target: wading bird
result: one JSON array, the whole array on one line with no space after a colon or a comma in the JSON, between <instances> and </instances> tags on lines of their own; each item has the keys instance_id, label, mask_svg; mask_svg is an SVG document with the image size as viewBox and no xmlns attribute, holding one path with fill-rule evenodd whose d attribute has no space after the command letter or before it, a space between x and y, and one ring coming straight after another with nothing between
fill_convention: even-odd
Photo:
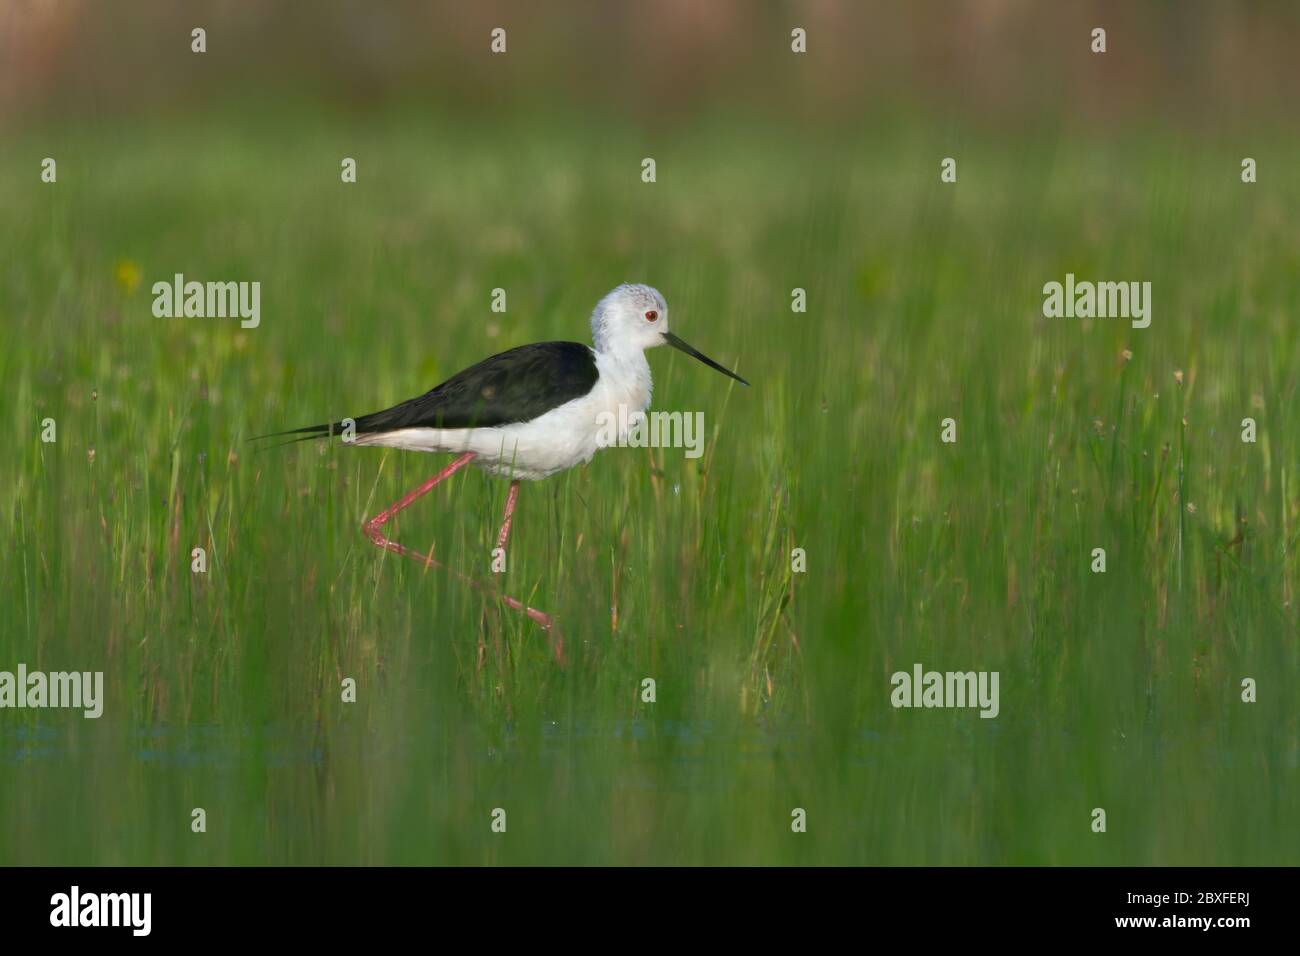
<instances>
[{"instance_id":1,"label":"wading bird","mask_svg":"<svg viewBox=\"0 0 1300 956\"><path fill-rule=\"evenodd\" d=\"M602 421L627 421L631 412L642 414L650 404L652 380L644 350L668 344L745 385L750 383L698 351L669 331L668 305L656 288L624 283L600 300L591 317L593 347L573 342L546 342L521 346L487 358L421 395L385 410L350 419L291 430L277 435L303 435L297 441L341 435L348 444L458 454L454 460L418 487L365 523L364 532L375 545L435 567L444 567L429 554L421 554L385 537L384 526L397 514L470 463L510 481L496 548L506 549L521 480L538 480L589 461L601 445ZM508 596L499 598L549 631L552 617ZM478 580L459 575L471 587L487 590Z\"/></svg>"}]
</instances>

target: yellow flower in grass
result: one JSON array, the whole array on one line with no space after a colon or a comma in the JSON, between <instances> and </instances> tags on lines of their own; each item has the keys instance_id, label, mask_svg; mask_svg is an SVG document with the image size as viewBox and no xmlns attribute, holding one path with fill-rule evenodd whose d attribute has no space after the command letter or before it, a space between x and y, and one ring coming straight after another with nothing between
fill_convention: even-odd
<instances>
[{"instance_id":1,"label":"yellow flower in grass","mask_svg":"<svg viewBox=\"0 0 1300 956\"><path fill-rule=\"evenodd\" d=\"M133 294L139 286L141 279L141 270L135 262L127 259L122 259L117 262L114 269L114 275L117 285L128 295Z\"/></svg>"}]
</instances>

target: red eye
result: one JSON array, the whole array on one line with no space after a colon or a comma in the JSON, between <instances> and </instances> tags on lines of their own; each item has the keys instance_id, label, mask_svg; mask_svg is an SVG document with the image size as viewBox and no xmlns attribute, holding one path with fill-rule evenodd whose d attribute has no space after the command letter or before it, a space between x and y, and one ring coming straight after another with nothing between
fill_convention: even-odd
<instances>
[{"instance_id":1,"label":"red eye","mask_svg":"<svg viewBox=\"0 0 1300 956\"><path fill-rule=\"evenodd\" d=\"M645 319L650 322L656 321L658 317L658 313L654 310L650 310L645 313Z\"/></svg>"}]
</instances>

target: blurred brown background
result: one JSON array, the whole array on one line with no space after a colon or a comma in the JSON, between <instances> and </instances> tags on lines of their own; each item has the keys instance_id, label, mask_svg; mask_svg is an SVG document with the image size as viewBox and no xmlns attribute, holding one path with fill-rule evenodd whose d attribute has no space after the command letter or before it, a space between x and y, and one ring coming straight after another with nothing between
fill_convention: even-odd
<instances>
[{"instance_id":1,"label":"blurred brown background","mask_svg":"<svg viewBox=\"0 0 1300 956\"><path fill-rule=\"evenodd\" d=\"M660 122L707 110L782 111L793 117L849 122L883 111L922 109L1005 124L1052 112L1087 122L1149 121L1153 115L1189 125L1282 115L1298 101L1300 3L1216 3L1209 0L1094 2L1022 0L926 0L922 2L663 0L656 2L386 2L343 0L256 3L251 0L4 0L0 7L0 124L136 111L194 110L217 101L288 97L362 110L413 99L433 110L479 115L534 110L603 110ZM797 25L808 30L809 56L794 70L772 65L789 54L790 30ZM489 54L489 31L499 25L509 32L507 56ZM208 53L200 60L190 52L190 30L197 25L208 31ZM1108 53L1090 53L1090 30L1097 25L1108 31Z\"/></svg>"}]
</instances>

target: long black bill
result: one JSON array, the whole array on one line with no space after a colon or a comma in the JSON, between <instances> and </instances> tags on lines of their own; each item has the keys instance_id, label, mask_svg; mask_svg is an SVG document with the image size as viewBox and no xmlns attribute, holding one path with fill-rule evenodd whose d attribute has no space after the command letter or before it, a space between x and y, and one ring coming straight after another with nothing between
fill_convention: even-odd
<instances>
[{"instance_id":1,"label":"long black bill","mask_svg":"<svg viewBox=\"0 0 1300 956\"><path fill-rule=\"evenodd\" d=\"M678 350L693 357L708 366L747 386L751 385L746 380L703 354L675 335L670 332L662 332L662 336L667 343Z\"/></svg>"}]
</instances>

